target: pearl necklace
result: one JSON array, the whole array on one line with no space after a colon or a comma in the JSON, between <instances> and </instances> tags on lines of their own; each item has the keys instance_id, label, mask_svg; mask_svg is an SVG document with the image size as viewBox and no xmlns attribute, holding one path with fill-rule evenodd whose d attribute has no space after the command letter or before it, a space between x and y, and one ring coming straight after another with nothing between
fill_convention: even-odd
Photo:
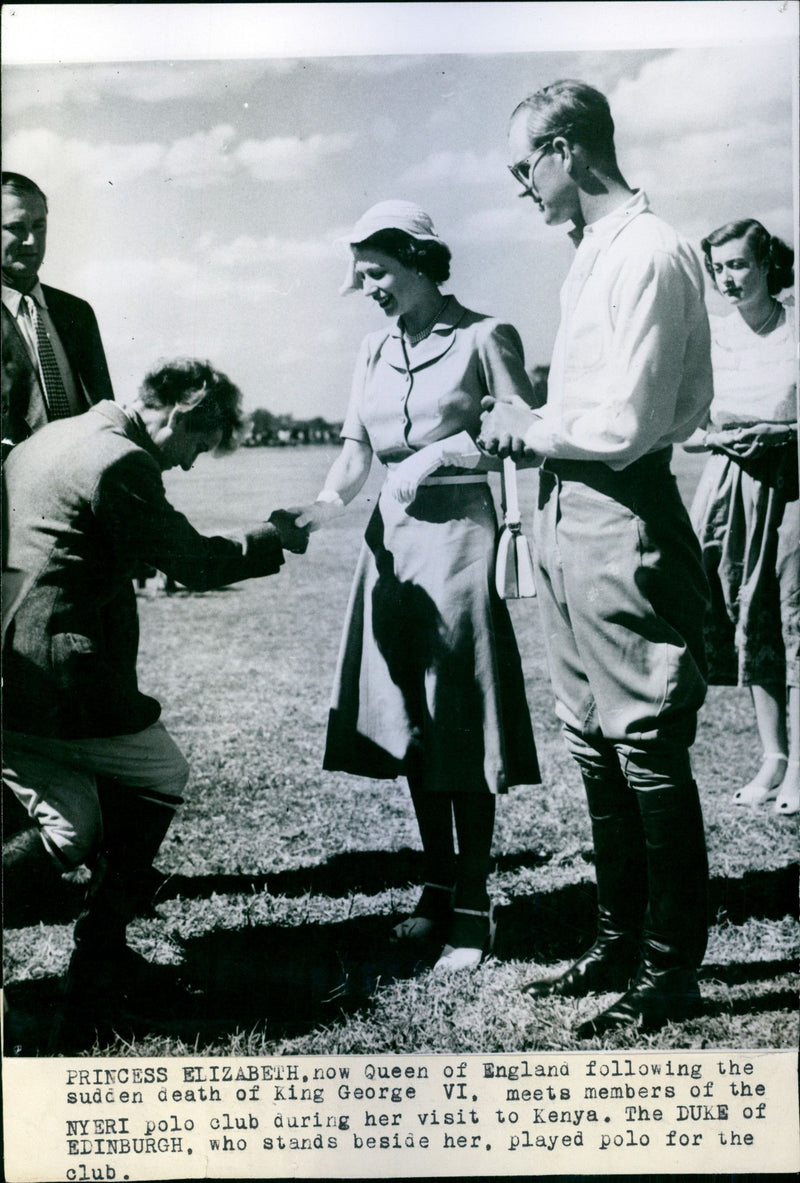
<instances>
[{"instance_id":1,"label":"pearl necklace","mask_svg":"<svg viewBox=\"0 0 800 1183\"><path fill-rule=\"evenodd\" d=\"M770 310L764 322L759 327L752 330L756 335L760 335L765 331L775 315L776 311L780 313L781 305L778 301L772 300Z\"/></svg>"},{"instance_id":2,"label":"pearl necklace","mask_svg":"<svg viewBox=\"0 0 800 1183\"><path fill-rule=\"evenodd\" d=\"M449 297L445 296L442 299L440 304L431 320L420 330L415 333L411 333L403 325L402 332L409 345L414 346L429 336L433 328L439 319Z\"/></svg>"}]
</instances>

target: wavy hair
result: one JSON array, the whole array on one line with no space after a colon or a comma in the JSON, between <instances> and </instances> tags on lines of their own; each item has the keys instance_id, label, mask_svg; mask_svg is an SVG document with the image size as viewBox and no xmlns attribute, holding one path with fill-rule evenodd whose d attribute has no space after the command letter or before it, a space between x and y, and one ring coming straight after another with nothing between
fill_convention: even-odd
<instances>
[{"instance_id":1,"label":"wavy hair","mask_svg":"<svg viewBox=\"0 0 800 1183\"><path fill-rule=\"evenodd\" d=\"M560 79L529 95L517 105L512 114L510 123L520 114L524 114L532 148L536 149L557 135L561 135L580 144L594 155L612 161L616 160L614 140L614 124L608 101L600 91L586 83L572 79Z\"/></svg>"},{"instance_id":2,"label":"wavy hair","mask_svg":"<svg viewBox=\"0 0 800 1183\"><path fill-rule=\"evenodd\" d=\"M363 241L351 245L355 249L374 248L390 256L403 265L424 275L438 286L449 278L451 253L448 247L441 241L418 239L402 230L394 228L388 228L376 232Z\"/></svg>"},{"instance_id":3,"label":"wavy hair","mask_svg":"<svg viewBox=\"0 0 800 1183\"><path fill-rule=\"evenodd\" d=\"M187 426L194 432L211 432L220 429L223 437L214 452L220 454L234 451L241 439L244 423L241 407L242 399L241 392L226 375L215 369L206 361L182 358L163 363L144 377L139 393L142 403L149 408L164 408L178 405L189 408L187 415Z\"/></svg>"},{"instance_id":4,"label":"wavy hair","mask_svg":"<svg viewBox=\"0 0 800 1183\"><path fill-rule=\"evenodd\" d=\"M711 249L732 240L742 238L751 250L758 266L766 263L768 293L773 296L794 283L794 251L783 240L771 235L759 221L751 218L729 222L713 231L701 241L705 267L712 280L716 280L711 259Z\"/></svg>"}]
</instances>

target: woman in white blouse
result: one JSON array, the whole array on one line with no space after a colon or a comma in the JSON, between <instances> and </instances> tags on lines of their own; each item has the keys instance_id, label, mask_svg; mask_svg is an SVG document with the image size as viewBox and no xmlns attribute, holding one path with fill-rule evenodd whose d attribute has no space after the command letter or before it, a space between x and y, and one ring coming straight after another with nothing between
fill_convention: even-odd
<instances>
[{"instance_id":1,"label":"woman in white blouse","mask_svg":"<svg viewBox=\"0 0 800 1183\"><path fill-rule=\"evenodd\" d=\"M800 739L800 509L798 498L797 407L797 335L792 302L781 302L776 296L793 283L793 251L752 218L723 225L702 241L705 263L717 290L734 310L731 316L710 318L715 393L706 428L699 441L712 452L695 497L691 516L701 541L713 601L706 632L710 682L750 687L763 754L757 774L733 795L734 804L753 806L773 803L777 815L798 813L798 759Z\"/></svg>"}]
</instances>

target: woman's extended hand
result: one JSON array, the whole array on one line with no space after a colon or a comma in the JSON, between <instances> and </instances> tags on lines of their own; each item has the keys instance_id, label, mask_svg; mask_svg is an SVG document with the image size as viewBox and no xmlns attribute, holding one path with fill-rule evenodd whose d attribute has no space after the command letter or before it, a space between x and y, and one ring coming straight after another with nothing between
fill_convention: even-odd
<instances>
[{"instance_id":1,"label":"woman's extended hand","mask_svg":"<svg viewBox=\"0 0 800 1183\"><path fill-rule=\"evenodd\" d=\"M735 459L751 459L760 455L769 448L791 442L797 436L797 427L791 424L764 423L738 428L730 428L715 432L707 432L705 439L705 446L715 452L727 454Z\"/></svg>"},{"instance_id":2,"label":"woman's extended hand","mask_svg":"<svg viewBox=\"0 0 800 1183\"><path fill-rule=\"evenodd\" d=\"M340 497L327 499L319 499L314 502L304 506L289 511L297 514L296 525L301 528L307 528L309 533L316 531L333 519L343 514L346 506Z\"/></svg>"}]
</instances>

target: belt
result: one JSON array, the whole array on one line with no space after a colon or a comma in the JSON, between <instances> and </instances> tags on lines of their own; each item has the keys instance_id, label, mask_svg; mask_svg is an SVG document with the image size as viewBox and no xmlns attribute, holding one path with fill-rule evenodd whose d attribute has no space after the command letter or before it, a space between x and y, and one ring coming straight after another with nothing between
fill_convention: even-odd
<instances>
[{"instance_id":1,"label":"belt","mask_svg":"<svg viewBox=\"0 0 800 1183\"><path fill-rule=\"evenodd\" d=\"M628 481L637 476L648 476L668 467L672 452L672 446L667 446L642 456L622 469L613 469L603 461L545 458L540 467L542 471L566 480L574 480L589 484L602 479L614 480L620 478Z\"/></svg>"},{"instance_id":2,"label":"belt","mask_svg":"<svg viewBox=\"0 0 800 1183\"><path fill-rule=\"evenodd\" d=\"M451 484L468 484L487 483L488 479L486 473L480 474L470 474L424 478L420 483L421 486L425 486Z\"/></svg>"}]
</instances>

